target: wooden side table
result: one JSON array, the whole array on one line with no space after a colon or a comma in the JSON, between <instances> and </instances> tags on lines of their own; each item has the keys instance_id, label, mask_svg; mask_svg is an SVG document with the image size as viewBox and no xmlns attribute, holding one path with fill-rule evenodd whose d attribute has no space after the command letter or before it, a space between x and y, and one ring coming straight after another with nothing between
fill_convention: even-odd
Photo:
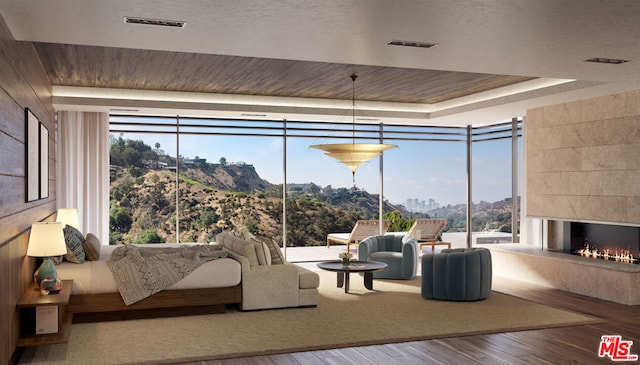
<instances>
[{"instance_id":1,"label":"wooden side table","mask_svg":"<svg viewBox=\"0 0 640 365\"><path fill-rule=\"evenodd\" d=\"M58 294L42 295L36 283L32 282L21 296L16 306L20 312L20 330L21 336L17 344L18 347L23 347L63 343L67 343L69 338L73 317L73 313L67 312L66 307L68 304L73 284L73 280L63 280L61 289ZM35 326L37 317L38 307L54 307L58 314L57 321L57 331L54 333L42 334L36 334L36 330Z\"/></svg>"}]
</instances>

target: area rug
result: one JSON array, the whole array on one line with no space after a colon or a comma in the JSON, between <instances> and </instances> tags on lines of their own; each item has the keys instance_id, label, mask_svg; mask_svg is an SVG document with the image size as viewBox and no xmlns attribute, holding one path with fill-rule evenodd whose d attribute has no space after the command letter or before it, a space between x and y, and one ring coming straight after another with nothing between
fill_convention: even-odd
<instances>
[{"instance_id":1,"label":"area rug","mask_svg":"<svg viewBox=\"0 0 640 365\"><path fill-rule=\"evenodd\" d=\"M320 272L321 280L319 303L317 307L268 310L247 312L233 311L222 314L81 324L73 324L69 344L36 347L25 349L20 364L129 364L133 363L160 364L315 350L471 335L577 325L598 322L596 318L547 306L493 291L486 300L475 302L454 302L427 300L420 296L420 277L410 281L374 280L373 292L364 288L362 277L352 274L350 293L336 287L335 273Z\"/></svg>"}]
</instances>

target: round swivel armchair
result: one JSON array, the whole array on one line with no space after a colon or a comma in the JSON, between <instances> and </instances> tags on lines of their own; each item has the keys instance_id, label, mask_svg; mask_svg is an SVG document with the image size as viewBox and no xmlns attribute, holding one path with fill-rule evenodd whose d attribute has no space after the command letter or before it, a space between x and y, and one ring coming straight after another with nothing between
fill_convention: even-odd
<instances>
[{"instance_id":1,"label":"round swivel armchair","mask_svg":"<svg viewBox=\"0 0 640 365\"><path fill-rule=\"evenodd\" d=\"M407 236L389 234L381 235L371 236L361 241L358 247L358 260L365 261L374 261L386 263L388 265L385 269L373 273L373 278L386 279L413 279L417 273L417 242L415 238Z\"/></svg>"},{"instance_id":2,"label":"round swivel armchair","mask_svg":"<svg viewBox=\"0 0 640 365\"><path fill-rule=\"evenodd\" d=\"M485 248L465 248L461 249L445 249L436 254L425 254L422 258L422 280L421 293L424 298L455 301L474 301L486 299L490 295L492 280L492 263L490 251Z\"/></svg>"}]
</instances>

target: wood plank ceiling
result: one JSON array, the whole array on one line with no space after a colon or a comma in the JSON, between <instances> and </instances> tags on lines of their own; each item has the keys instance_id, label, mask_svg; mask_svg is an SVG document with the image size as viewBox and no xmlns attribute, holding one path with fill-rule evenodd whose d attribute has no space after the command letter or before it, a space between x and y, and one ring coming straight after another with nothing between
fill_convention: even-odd
<instances>
[{"instance_id":1,"label":"wood plank ceiling","mask_svg":"<svg viewBox=\"0 0 640 365\"><path fill-rule=\"evenodd\" d=\"M359 76L356 82L356 99L369 101L419 103L432 104L533 79L528 77L385 67L230 56L133 49L44 43L33 43L54 86L73 86L190 92L351 100L352 94L352 84L349 76L355 72Z\"/></svg>"}]
</instances>

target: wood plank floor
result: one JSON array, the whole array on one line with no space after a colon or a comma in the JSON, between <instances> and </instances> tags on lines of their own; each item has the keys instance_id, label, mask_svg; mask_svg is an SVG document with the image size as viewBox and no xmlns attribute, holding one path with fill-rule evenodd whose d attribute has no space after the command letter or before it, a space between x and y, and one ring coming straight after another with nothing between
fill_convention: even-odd
<instances>
[{"instance_id":1,"label":"wood plank floor","mask_svg":"<svg viewBox=\"0 0 640 365\"><path fill-rule=\"evenodd\" d=\"M544 304L590 315L603 319L602 323L561 328L458 337L433 340L325 350L239 358L200 362L184 363L190 365L255 365L288 364L292 365L311 364L400 364L404 365L417 364L596 364L619 363L597 356L601 335L621 335L623 340L633 341L631 353L640 355L640 306L627 306L557 290L550 289L502 278L495 278L493 289ZM313 260L337 259L337 253L344 250L344 246L335 246L330 248L305 248L300 252L295 249L288 249L288 261L305 261L302 265L312 269L316 268Z\"/></svg>"}]
</instances>

